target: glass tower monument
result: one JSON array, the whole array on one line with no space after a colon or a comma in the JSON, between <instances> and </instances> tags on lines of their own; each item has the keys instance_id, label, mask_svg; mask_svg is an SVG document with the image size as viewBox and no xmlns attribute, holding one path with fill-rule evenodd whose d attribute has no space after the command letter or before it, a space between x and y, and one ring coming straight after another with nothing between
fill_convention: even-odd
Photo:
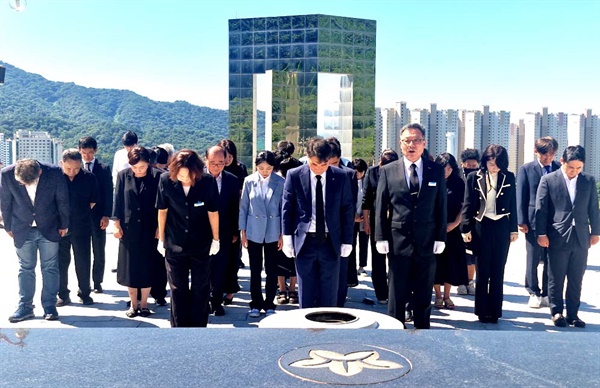
<instances>
[{"instance_id":1,"label":"glass tower monument","mask_svg":"<svg viewBox=\"0 0 600 388\"><path fill-rule=\"evenodd\" d=\"M371 163L374 150L375 104L376 21L372 20L322 15L286 16L229 20L229 136L237 145L239 160L251 167L257 151L264 149L272 150L280 139L295 143L297 156L303 156L306 140L313 136L336 137L341 141L343 156L347 158L360 157Z\"/></svg>"}]
</instances>

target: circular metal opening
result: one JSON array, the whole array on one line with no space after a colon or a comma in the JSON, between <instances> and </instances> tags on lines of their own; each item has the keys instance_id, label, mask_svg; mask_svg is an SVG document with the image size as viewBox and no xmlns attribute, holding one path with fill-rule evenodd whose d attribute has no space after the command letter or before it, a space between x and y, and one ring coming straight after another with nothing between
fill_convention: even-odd
<instances>
[{"instance_id":1,"label":"circular metal opening","mask_svg":"<svg viewBox=\"0 0 600 388\"><path fill-rule=\"evenodd\" d=\"M317 322L332 324L345 324L355 322L358 320L358 317L348 313L331 311L320 311L318 312L310 313L306 315L307 319L312 321Z\"/></svg>"}]
</instances>

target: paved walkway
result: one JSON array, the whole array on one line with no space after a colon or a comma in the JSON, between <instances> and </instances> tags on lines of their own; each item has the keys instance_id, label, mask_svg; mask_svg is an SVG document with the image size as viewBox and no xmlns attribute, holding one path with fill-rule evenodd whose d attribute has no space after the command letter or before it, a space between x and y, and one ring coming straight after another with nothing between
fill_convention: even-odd
<instances>
[{"instance_id":1,"label":"paved walkway","mask_svg":"<svg viewBox=\"0 0 600 388\"><path fill-rule=\"evenodd\" d=\"M169 328L169 306L161 307L149 304L153 314L147 318L137 317L131 320L125 316L127 296L127 290L116 283L116 276L109 271L116 266L118 242L110 233L107 237L107 264L103 294L92 294L96 303L88 307L78 303L76 296L71 305L59 308L60 320L52 322L46 321L41 318L43 311L40 305L41 276L38 269L36 295L34 301L36 318L15 324L9 323L7 318L15 309L18 298L17 276L18 268L17 259L12 241L4 231L0 229L0 294L2 298L0 305L0 328L29 328L150 327ZM532 309L527 306L528 296L523 286L525 263L524 238L521 234L519 239L511 248L506 269L504 293L503 317L497 325L479 323L473 313L473 296L451 295L456 305L455 311L434 309L431 319L433 329L540 331L567 331L582 330L573 328L557 329L552 325L548 309ZM580 318L587 322L586 332L600 332L600 246L595 246L590 250L587 271L584 278ZM210 316L209 321L209 328L256 327L261 318L248 318L249 284L249 269L241 269L239 275L242 291L237 294L232 305L225 307L226 315L221 317ZM356 308L387 313L387 305L367 305L362 302L365 297L375 299L370 277L359 277L360 286L349 289L349 296L346 307ZM70 287L73 297L76 293L76 277L72 263L70 270ZM278 311L298 308L292 305L278 306ZM248 264L247 256L244 252L244 262Z\"/></svg>"}]
</instances>

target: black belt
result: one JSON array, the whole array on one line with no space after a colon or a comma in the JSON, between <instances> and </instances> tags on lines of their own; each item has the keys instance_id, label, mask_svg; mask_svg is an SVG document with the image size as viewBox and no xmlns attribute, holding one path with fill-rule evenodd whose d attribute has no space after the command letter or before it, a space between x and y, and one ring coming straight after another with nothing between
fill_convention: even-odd
<instances>
[{"instance_id":1,"label":"black belt","mask_svg":"<svg viewBox=\"0 0 600 388\"><path fill-rule=\"evenodd\" d=\"M307 232L306 235L307 237L316 238L317 238L317 233L313 232ZM329 234L329 233L326 232L324 235L325 239L328 238Z\"/></svg>"}]
</instances>

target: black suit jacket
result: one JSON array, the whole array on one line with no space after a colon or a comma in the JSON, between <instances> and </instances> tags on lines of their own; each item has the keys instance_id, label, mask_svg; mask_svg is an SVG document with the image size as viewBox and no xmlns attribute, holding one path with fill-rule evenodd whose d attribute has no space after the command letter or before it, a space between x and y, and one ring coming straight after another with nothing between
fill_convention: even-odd
<instances>
[{"instance_id":1,"label":"black suit jacket","mask_svg":"<svg viewBox=\"0 0 600 388\"><path fill-rule=\"evenodd\" d=\"M59 229L67 229L69 225L69 201L68 190L62 169L39 162L41 168L41 172L36 192L35 205L32 204L25 186L16 181L14 173L15 164L2 169L2 176L0 192L2 214L6 231L12 232L15 246L21 249L27 238L34 219L38 228L44 237L50 241L56 242L60 241Z\"/></svg>"},{"instance_id":2,"label":"black suit jacket","mask_svg":"<svg viewBox=\"0 0 600 388\"><path fill-rule=\"evenodd\" d=\"M590 235L600 235L600 220L598 204L598 195L594 178L586 173L580 173L577 179L575 201L571 203L566 183L561 170L542 176L536 198L536 230L539 235L546 235L550 241L550 247L560 249L569 242L574 227L580 246L586 249L590 247Z\"/></svg>"},{"instance_id":3,"label":"black suit jacket","mask_svg":"<svg viewBox=\"0 0 600 388\"><path fill-rule=\"evenodd\" d=\"M142 227L152 229L156 229L158 225L158 213L155 206L158 184L160 177L161 171L150 167L148 173L143 179L143 184L140 188L140 193L136 186L134 174L130 167L119 172L117 176L113 215L114 218L119 220L124 229L131 228L137 229ZM146 221L147 225L141 225L142 218Z\"/></svg>"},{"instance_id":4,"label":"black suit jacket","mask_svg":"<svg viewBox=\"0 0 600 388\"><path fill-rule=\"evenodd\" d=\"M226 171L222 171L222 175L221 190L219 194L219 205L218 209L219 215L219 239L225 244L231 243L234 235L239 234L238 226L240 193L239 192L239 181L236 176Z\"/></svg>"},{"instance_id":5,"label":"black suit jacket","mask_svg":"<svg viewBox=\"0 0 600 388\"><path fill-rule=\"evenodd\" d=\"M543 175L543 170L537 159L521 166L518 171L517 178L517 222L519 225L526 224L530 230L536 230L535 217L536 195L540 180ZM555 171L560 168L560 164L554 161L551 163L551 171Z\"/></svg>"},{"instance_id":6,"label":"black suit jacket","mask_svg":"<svg viewBox=\"0 0 600 388\"><path fill-rule=\"evenodd\" d=\"M404 158L379 167L380 173L376 196L375 227L375 241L390 241L390 253L396 256L410 256L415 252L421 256L428 256L433 255L434 241L446 241L447 209L447 194L444 170L440 165L428 160L423 159L423 174L416 206L411 197L409 186L405 175Z\"/></svg>"},{"instance_id":7,"label":"black suit jacket","mask_svg":"<svg viewBox=\"0 0 600 388\"><path fill-rule=\"evenodd\" d=\"M349 174L340 168L330 166L327 170L325 190L325 219L332 244L337 256L340 256L341 244L353 244L354 218L356 201L352 199ZM290 170L287 174L284 187L282 207L282 214L283 234L294 236L294 243L296 255L300 252L305 240L312 216L312 202L310 172L308 165L303 166Z\"/></svg>"},{"instance_id":8,"label":"black suit jacket","mask_svg":"<svg viewBox=\"0 0 600 388\"><path fill-rule=\"evenodd\" d=\"M98 189L97 202L92 211L93 222L99 224L102 217L111 217L113 208L113 190L112 171L110 166L104 164L95 159L92 169L92 173L96 177L98 185Z\"/></svg>"},{"instance_id":9,"label":"black suit jacket","mask_svg":"<svg viewBox=\"0 0 600 388\"><path fill-rule=\"evenodd\" d=\"M467 183L465 193L465 199L463 205L461 227L461 232L465 234L471 232L475 225L475 221L481 221L485 214L487 195L487 184L485 176L486 172L481 169L470 173L467 177ZM498 187L495 200L497 215L508 215L510 223L510 232L517 232L517 216L515 177L513 173L508 171L499 171L497 179L497 185Z\"/></svg>"},{"instance_id":10,"label":"black suit jacket","mask_svg":"<svg viewBox=\"0 0 600 388\"><path fill-rule=\"evenodd\" d=\"M373 212L375 211L375 200L379 178L380 170L379 172L380 167L378 166L372 166L368 168L363 179L363 193L364 191L362 206L362 210L367 210L371 213L370 219L370 225L374 227L375 219Z\"/></svg>"}]
</instances>

